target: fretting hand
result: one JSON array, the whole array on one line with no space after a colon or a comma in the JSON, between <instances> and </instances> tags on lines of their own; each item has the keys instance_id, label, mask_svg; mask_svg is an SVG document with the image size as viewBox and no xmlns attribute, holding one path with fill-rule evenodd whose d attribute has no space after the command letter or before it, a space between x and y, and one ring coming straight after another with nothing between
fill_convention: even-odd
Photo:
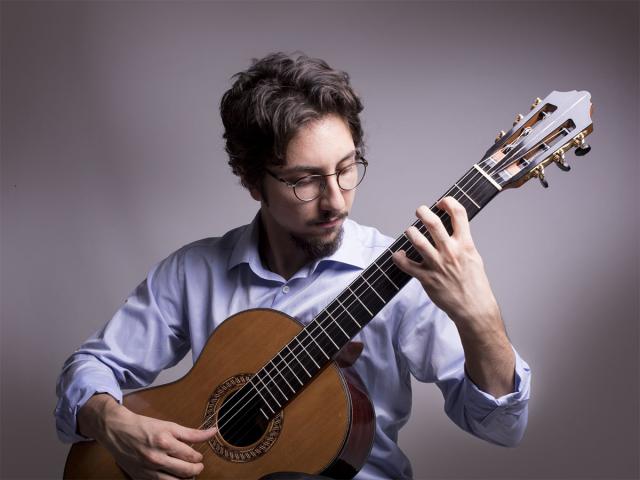
<instances>
[{"instance_id":1,"label":"fretting hand","mask_svg":"<svg viewBox=\"0 0 640 480\"><path fill-rule=\"evenodd\" d=\"M466 210L458 201L451 197L445 197L435 205L449 214L453 231L450 236L439 217L425 206L418 207L417 216L425 226L433 239L434 245L415 227L411 227L404 232L422 259L421 263L411 260L404 251L395 252L392 259L399 268L419 281L433 302L448 314L458 329L464 347L467 371L476 384L484 390L497 396L511 392L513 388L514 356L508 340L498 305L485 272L483 262L472 240Z\"/></svg>"}]
</instances>

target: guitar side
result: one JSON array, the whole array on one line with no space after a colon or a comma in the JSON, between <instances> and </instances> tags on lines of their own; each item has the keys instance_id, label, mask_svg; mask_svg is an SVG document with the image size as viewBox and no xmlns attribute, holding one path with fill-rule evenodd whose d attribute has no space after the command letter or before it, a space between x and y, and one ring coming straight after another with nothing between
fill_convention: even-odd
<instances>
[{"instance_id":1,"label":"guitar side","mask_svg":"<svg viewBox=\"0 0 640 480\"><path fill-rule=\"evenodd\" d=\"M372 406L361 384L353 377L344 375L335 363L331 362L293 399L286 405L279 420L271 420L269 429L256 442L243 448L236 448L219 435L205 448L201 445L195 447L203 451L205 468L199 478L258 478L276 471L294 471L329 474L335 478L351 478L365 462L372 445L375 419ZM181 379L170 384L138 391L125 396L124 405L135 413L195 428L202 425L214 398L229 385L233 386L239 376L256 372L303 328L298 322L282 313L266 309L253 309L232 316L215 330L192 369ZM129 478L118 466L107 450L94 441L74 443L68 456L64 473L64 479Z\"/></svg>"}]
</instances>

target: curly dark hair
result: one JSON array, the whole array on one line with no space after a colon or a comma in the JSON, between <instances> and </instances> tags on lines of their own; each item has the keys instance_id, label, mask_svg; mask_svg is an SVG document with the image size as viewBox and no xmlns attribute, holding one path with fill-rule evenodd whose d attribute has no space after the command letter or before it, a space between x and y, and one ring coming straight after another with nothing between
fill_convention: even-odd
<instances>
[{"instance_id":1,"label":"curly dark hair","mask_svg":"<svg viewBox=\"0 0 640 480\"><path fill-rule=\"evenodd\" d=\"M221 99L220 110L224 129L225 149L229 155L229 164L246 188L260 187L267 164L281 165L285 163L287 145L301 127L328 114L337 114L348 124L356 148L364 154L363 133L359 116L364 106L351 87L348 74L331 68L324 60L308 57L300 53L289 55L279 52L270 54L261 59L255 59L247 70L233 75L234 83Z\"/></svg>"}]
</instances>

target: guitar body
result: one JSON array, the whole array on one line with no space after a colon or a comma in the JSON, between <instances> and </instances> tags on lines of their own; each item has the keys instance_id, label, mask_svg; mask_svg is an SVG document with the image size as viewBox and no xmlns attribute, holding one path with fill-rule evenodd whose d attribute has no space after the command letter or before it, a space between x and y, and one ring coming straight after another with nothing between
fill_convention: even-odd
<instances>
[{"instance_id":1,"label":"guitar body","mask_svg":"<svg viewBox=\"0 0 640 480\"><path fill-rule=\"evenodd\" d=\"M345 376L334 362L329 362L279 414L268 422L243 419L258 432L250 441L230 443L220 432L207 444L194 447L203 453L205 468L199 478L228 478L257 479L269 473L287 471L324 474L336 478L352 478L364 464L372 446L375 423L373 408L363 387L355 377ZM294 319L274 310L254 309L232 316L215 330L193 367L184 378L170 384L138 391L125 396L124 405L135 413L195 428L217 424L217 412L222 404L256 372L281 350L303 327ZM64 479L128 478L115 462L109 452L94 441L77 443L72 446L64 471Z\"/></svg>"}]
</instances>

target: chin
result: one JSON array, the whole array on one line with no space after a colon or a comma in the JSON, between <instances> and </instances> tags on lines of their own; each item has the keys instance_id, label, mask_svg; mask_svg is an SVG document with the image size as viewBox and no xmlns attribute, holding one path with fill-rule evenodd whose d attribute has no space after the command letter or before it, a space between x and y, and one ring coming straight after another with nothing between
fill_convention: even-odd
<instances>
[{"instance_id":1,"label":"chin","mask_svg":"<svg viewBox=\"0 0 640 480\"><path fill-rule=\"evenodd\" d=\"M315 260L329 256L336 252L341 245L343 233L342 225L341 225L321 235L315 235L306 237L302 237L291 233L291 238L296 245L307 254L310 260Z\"/></svg>"}]
</instances>

